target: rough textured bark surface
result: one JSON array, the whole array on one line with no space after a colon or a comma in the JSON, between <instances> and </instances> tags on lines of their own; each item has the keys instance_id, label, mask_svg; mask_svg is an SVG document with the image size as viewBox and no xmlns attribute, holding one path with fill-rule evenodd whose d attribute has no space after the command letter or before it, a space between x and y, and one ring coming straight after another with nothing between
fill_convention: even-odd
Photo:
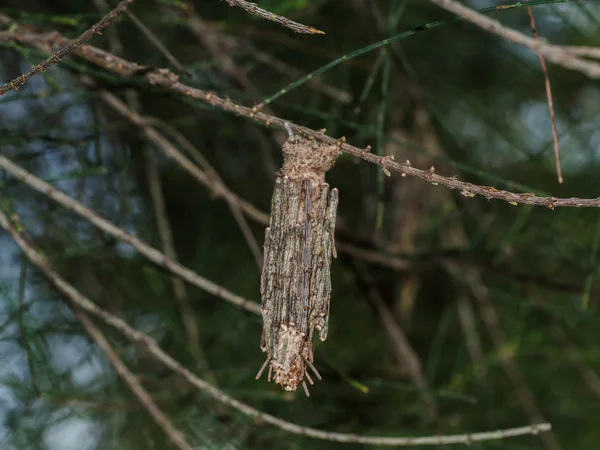
<instances>
[{"instance_id":1,"label":"rough textured bark surface","mask_svg":"<svg viewBox=\"0 0 600 450\"><path fill-rule=\"evenodd\" d=\"M263 330L260 348L267 353L267 358L256 378L269 366L269 376L286 390L295 390L301 383L308 395L305 379L313 383L306 367L311 368L319 380L319 375L313 365L313 334L316 329L322 341L327 338L330 295L331 291L330 268L332 256L336 257L334 237L335 220L339 194L336 189L330 190L324 176L339 154L337 146L327 146L296 136L289 139L283 146L284 164L276 180L272 200L270 224L265 233L264 260L261 283Z\"/></svg>"}]
</instances>

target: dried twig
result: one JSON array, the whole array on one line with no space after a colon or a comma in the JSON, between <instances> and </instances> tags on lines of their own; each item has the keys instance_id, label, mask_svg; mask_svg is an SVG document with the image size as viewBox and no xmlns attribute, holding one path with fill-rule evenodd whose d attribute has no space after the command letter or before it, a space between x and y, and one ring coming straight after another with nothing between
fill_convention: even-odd
<instances>
[{"instance_id":1,"label":"dried twig","mask_svg":"<svg viewBox=\"0 0 600 450\"><path fill-rule=\"evenodd\" d=\"M89 40L102 31L107 26L118 17L118 15L126 11L129 5L136 0L123 0L113 9L98 22L76 39L72 41L67 45L38 65L32 66L30 70L8 83L0 87L0 96L12 89L17 90L36 74L45 71L50 67L57 64L61 59L81 46L84 42Z\"/></svg>"},{"instance_id":2,"label":"dried twig","mask_svg":"<svg viewBox=\"0 0 600 450\"><path fill-rule=\"evenodd\" d=\"M132 246L141 254L160 267L180 277L189 283L224 300L255 314L260 314L260 305L238 296L167 257L161 252L123 230L100 216L80 202L59 191L54 187L15 164L4 156L0 154L0 168L4 169L14 177L29 186L86 219L95 226L114 237Z\"/></svg>"},{"instance_id":3,"label":"dried twig","mask_svg":"<svg viewBox=\"0 0 600 450\"><path fill-rule=\"evenodd\" d=\"M422 437L387 437L365 436L325 431L298 425L261 412L250 406L235 399L198 377L175 360L160 348L153 338L134 329L121 319L98 307L68 283L51 267L46 258L28 243L9 221L4 214L0 214L0 227L9 233L28 259L42 272L55 287L77 306L101 319L106 323L121 332L128 338L145 346L149 353L166 366L183 377L194 386L211 396L217 401L233 408L254 419L259 423L267 423L288 432L318 439L339 442L359 444L397 446L462 444L534 434L550 431L552 425L544 423L523 427L487 432L468 434Z\"/></svg>"},{"instance_id":4,"label":"dried twig","mask_svg":"<svg viewBox=\"0 0 600 450\"><path fill-rule=\"evenodd\" d=\"M294 32L304 34L325 34L324 32L313 27L304 25L293 21L282 16L270 12L260 8L254 3L243 0L224 0L232 7L236 6L241 8L251 14L254 14L262 18L279 24L285 27L292 29Z\"/></svg>"},{"instance_id":5,"label":"dried twig","mask_svg":"<svg viewBox=\"0 0 600 450\"><path fill-rule=\"evenodd\" d=\"M545 207L552 209L559 207L600 207L600 199L541 197L531 193L515 193L461 181L454 177L444 177L436 174L434 169L423 170L412 167L409 162L399 163L391 158L372 154L369 148L361 149L346 143L345 138L335 139L319 131L297 125L278 117L260 112L257 108L244 107L210 92L194 88L179 82L178 77L167 69L160 69L147 72L143 76L153 84L162 86L191 98L200 100L220 109L262 122L269 126L274 124L284 129L284 123L288 122L295 133L330 144L336 144L344 152L380 166L385 170L399 172L403 174L420 178L434 185L441 185L459 192L466 197L482 196L488 199L497 199L513 205L526 204ZM148 67L128 61L92 46L84 46L76 51L78 55L106 69L126 77L147 71ZM44 51L51 52L52 45L56 39L56 35L19 32L0 32L0 40L12 40L24 43Z\"/></svg>"},{"instance_id":6,"label":"dried twig","mask_svg":"<svg viewBox=\"0 0 600 450\"><path fill-rule=\"evenodd\" d=\"M551 86L547 68L545 60L542 54L538 52L538 55L545 82L545 87L547 99L551 120L555 157L555 161L559 183L563 183L563 180L560 162L560 157L557 128ZM528 5L526 9L528 14L533 35L535 39L539 40L539 36L531 7Z\"/></svg>"}]
</instances>

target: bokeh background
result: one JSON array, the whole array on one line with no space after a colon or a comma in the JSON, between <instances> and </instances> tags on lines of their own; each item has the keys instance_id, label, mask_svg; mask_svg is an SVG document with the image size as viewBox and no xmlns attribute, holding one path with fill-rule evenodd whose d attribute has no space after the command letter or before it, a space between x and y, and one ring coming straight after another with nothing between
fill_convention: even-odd
<instances>
[{"instance_id":1,"label":"bokeh background","mask_svg":"<svg viewBox=\"0 0 600 450\"><path fill-rule=\"evenodd\" d=\"M0 202L4 211L16 212L24 229L62 275L96 303L156 338L162 347L191 370L239 400L288 421L325 430L387 436L409 436L487 431L545 421L552 423L553 433L471 445L478 449L596 449L600 444L600 330L598 272L600 216L597 210L547 209L474 198L395 173L387 178L378 167L343 154L327 178L340 192L337 241L345 247L331 267L333 288L328 341L316 344L316 365L323 376L306 399L304 392L284 393L278 386L253 379L264 359L259 347L262 320L194 287L182 286L130 247L95 229L90 223L0 171ZM434 165L437 173L506 190L556 196L594 198L600 193L600 88L597 81L549 63L565 183L557 183L550 118L538 56L462 22L447 22L346 61L267 105L274 114L347 141L425 170ZM252 301L259 302L259 271L252 245L227 204L144 136L139 127L107 105L101 93L111 92L158 126L159 133L183 152L182 135L210 165L197 163L207 176L218 177L233 192L267 214L285 133L148 84L141 76L122 78L73 55L19 89L0 97L0 153L159 249L164 245L156 214L167 220L178 260L201 275ZM219 1L139 0L130 9L151 33L151 38L126 14L90 43L143 65L171 68L188 85L216 92L246 106L256 104L303 76L341 56L391 36L452 16L424 0L262 0L259 6L327 32L323 35L300 35ZM0 449L168 449L171 445L88 336L63 299L27 261L8 235L0 232ZM365 448L310 439L257 423L193 388L116 332L97 322L121 357L191 443L199 449L276 448ZM9 32L15 23L34 32L56 31L76 38L115 5L107 0L83 2L52 0L3 0L1 30ZM600 3L585 1L533 6L539 35L555 44L600 45ZM6 83L45 58L45 54L6 37L0 39L0 80ZM525 7L490 14L507 26L531 33ZM249 233L262 249L264 225L248 218ZM500 5L498 1L463 1L476 9ZM177 64L157 49L157 41L165 47Z\"/></svg>"}]
</instances>

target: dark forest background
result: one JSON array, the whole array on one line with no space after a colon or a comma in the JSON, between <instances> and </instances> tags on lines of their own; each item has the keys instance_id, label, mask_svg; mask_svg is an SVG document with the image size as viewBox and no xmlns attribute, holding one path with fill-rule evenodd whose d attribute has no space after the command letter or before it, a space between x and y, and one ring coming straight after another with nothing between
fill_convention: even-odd
<instances>
[{"instance_id":1,"label":"dark forest background","mask_svg":"<svg viewBox=\"0 0 600 450\"><path fill-rule=\"evenodd\" d=\"M311 387L311 397L254 378L265 357L259 348L262 319L194 286L182 283L130 247L0 170L0 203L3 213L17 214L20 225L61 275L95 303L148 334L185 367L238 400L287 421L324 430L378 436L420 436L469 433L551 422L552 433L471 444L475 449L596 449L600 444L600 330L598 272L600 216L595 208L545 208L470 197L394 171L388 178L378 166L343 154L326 178L340 193L337 239L339 256L333 263L329 338L315 347L315 363L324 379ZM209 280L253 302L260 302L258 257L263 245L264 225L219 197L220 186L267 214L286 133L146 82L142 72L125 78L77 56L67 56L59 65L0 97L0 153L115 223ZM421 169L483 185L544 196L594 198L600 193L600 85L583 74L548 63L565 183L557 183L550 118L539 56L463 21L446 22L344 62L283 95L264 108L270 113L351 143ZM250 107L338 57L413 28L453 16L426 0L261 0L260 7L327 32L323 35L302 35L217 0L137 0L130 8L136 17L123 14L89 44L140 64L171 69L183 83ZM165 449L174 447L111 366L57 290L27 260L8 233L0 232L0 449ZM93 318L114 349L192 446L199 449L366 448L370 446L320 441L257 422L196 389L115 330ZM74 39L116 6L111 1L3 0L0 8L0 81L7 83L49 55L9 36L17 28L34 33L55 31ZM541 38L557 44L600 45L600 3L588 1L534 5L532 9ZM110 106L107 92L147 119L161 138L186 155L208 182L200 183L137 124ZM530 21L524 6L488 14L506 26L531 34ZM462 1L476 9L500 5L498 1Z\"/></svg>"}]
</instances>

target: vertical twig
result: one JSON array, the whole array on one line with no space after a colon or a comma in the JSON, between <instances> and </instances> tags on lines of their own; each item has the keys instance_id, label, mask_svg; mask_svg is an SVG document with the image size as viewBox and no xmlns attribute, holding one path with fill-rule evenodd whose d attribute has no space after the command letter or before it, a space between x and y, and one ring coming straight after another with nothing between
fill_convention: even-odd
<instances>
[{"instance_id":1,"label":"vertical twig","mask_svg":"<svg viewBox=\"0 0 600 450\"><path fill-rule=\"evenodd\" d=\"M465 293L461 292L457 300L458 317L464 334L469 354L473 363L475 376L481 381L485 381L485 368L483 362L483 354L480 337L476 327L475 317L472 306L469 301Z\"/></svg>"},{"instance_id":2,"label":"vertical twig","mask_svg":"<svg viewBox=\"0 0 600 450\"><path fill-rule=\"evenodd\" d=\"M544 77L547 100L550 114L552 129L554 147L555 161L559 183L563 183L562 170L561 171L559 146L557 129L552 92L547 67L544 56L538 51L537 53L539 58L541 67ZM528 14L533 35L536 40L539 40L539 37L534 17L530 6L527 6L526 9Z\"/></svg>"}]
</instances>

